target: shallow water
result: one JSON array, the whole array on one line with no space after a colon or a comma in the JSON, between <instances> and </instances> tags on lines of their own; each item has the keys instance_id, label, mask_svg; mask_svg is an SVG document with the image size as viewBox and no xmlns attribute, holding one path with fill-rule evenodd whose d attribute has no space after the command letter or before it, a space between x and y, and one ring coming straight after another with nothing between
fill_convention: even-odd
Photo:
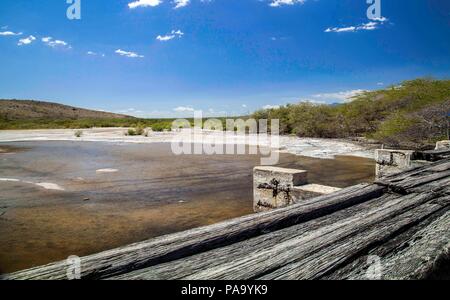
<instances>
[{"instance_id":1,"label":"shallow water","mask_svg":"<svg viewBox=\"0 0 450 300\"><path fill-rule=\"evenodd\" d=\"M219 222L228 219L252 213L252 168L260 163L259 155L176 156L171 153L169 144L116 144L96 142L24 142L0 144L0 178L13 180L0 180L0 273L6 273L63 259L71 255L86 255L161 235ZM332 160L324 160L281 153L279 166L309 170L309 182L341 187L373 181L375 167L372 160L362 158L342 156ZM64 190L47 189L56 186Z\"/></svg>"}]
</instances>

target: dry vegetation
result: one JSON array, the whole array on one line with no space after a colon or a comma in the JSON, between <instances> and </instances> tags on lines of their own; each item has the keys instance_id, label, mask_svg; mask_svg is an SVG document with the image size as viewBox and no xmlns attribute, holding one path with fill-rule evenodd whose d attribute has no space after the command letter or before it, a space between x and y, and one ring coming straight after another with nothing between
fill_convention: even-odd
<instances>
[{"instance_id":1,"label":"dry vegetation","mask_svg":"<svg viewBox=\"0 0 450 300\"><path fill-rule=\"evenodd\" d=\"M280 129L283 134L295 134L301 137L339 138L358 137L362 136L380 141L391 147L404 147L410 149L430 148L438 140L448 138L448 133L450 105L450 80L417 79L410 81L405 81L401 85L382 90L367 92L355 97L351 102L337 105L320 105L309 103L304 103L287 105L277 109L257 111L253 116L257 119L280 119Z\"/></svg>"}]
</instances>

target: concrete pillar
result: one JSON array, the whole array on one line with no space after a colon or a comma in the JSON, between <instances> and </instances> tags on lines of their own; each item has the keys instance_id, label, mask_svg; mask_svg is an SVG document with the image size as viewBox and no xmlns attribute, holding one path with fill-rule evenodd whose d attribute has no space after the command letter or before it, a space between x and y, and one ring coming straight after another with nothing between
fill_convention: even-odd
<instances>
[{"instance_id":1,"label":"concrete pillar","mask_svg":"<svg viewBox=\"0 0 450 300\"><path fill-rule=\"evenodd\" d=\"M294 186L303 185L307 183L307 171L303 170L290 169L266 166L254 167L254 211L257 212L265 211L287 206L295 202L292 196L292 191Z\"/></svg>"},{"instance_id":2,"label":"concrete pillar","mask_svg":"<svg viewBox=\"0 0 450 300\"><path fill-rule=\"evenodd\" d=\"M376 178L381 178L385 176L401 172L411 168L412 164L411 162L413 158L414 151L410 150L395 150L383 149L379 149L375 151L376 169Z\"/></svg>"},{"instance_id":3,"label":"concrete pillar","mask_svg":"<svg viewBox=\"0 0 450 300\"><path fill-rule=\"evenodd\" d=\"M298 186L293 188L292 196L295 203L298 203L304 200L305 200L317 197L324 195L331 194L341 190L341 188L334 187L321 185L317 184L305 184L307 185Z\"/></svg>"},{"instance_id":4,"label":"concrete pillar","mask_svg":"<svg viewBox=\"0 0 450 300\"><path fill-rule=\"evenodd\" d=\"M435 150L441 150L450 149L450 140L442 140L444 141L439 141L436 143L436 147Z\"/></svg>"}]
</instances>

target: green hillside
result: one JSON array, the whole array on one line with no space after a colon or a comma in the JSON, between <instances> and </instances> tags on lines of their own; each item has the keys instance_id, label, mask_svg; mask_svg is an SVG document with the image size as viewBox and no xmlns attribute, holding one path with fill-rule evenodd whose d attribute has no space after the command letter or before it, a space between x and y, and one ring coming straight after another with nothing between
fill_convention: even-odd
<instances>
[{"instance_id":1,"label":"green hillside","mask_svg":"<svg viewBox=\"0 0 450 300\"><path fill-rule=\"evenodd\" d=\"M377 140L391 147L404 147L414 149L429 148L438 140L447 138L448 132L448 115L450 111L450 80L417 79L403 82L399 85L376 91L365 92L353 98L351 102L337 105L320 105L309 103L289 104L278 109L262 110L253 114L254 118L280 119L280 129L282 134L295 134L301 137L339 138L357 137L362 136Z\"/></svg>"}]
</instances>

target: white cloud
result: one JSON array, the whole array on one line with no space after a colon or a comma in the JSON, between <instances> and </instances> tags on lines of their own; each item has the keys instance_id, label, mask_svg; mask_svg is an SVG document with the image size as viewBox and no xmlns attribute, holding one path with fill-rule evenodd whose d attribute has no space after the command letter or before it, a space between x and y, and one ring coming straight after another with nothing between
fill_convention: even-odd
<instances>
[{"instance_id":1,"label":"white cloud","mask_svg":"<svg viewBox=\"0 0 450 300\"><path fill-rule=\"evenodd\" d=\"M369 22L364 24L363 24L357 27L357 30L373 30L377 28L378 24L379 23L373 22Z\"/></svg>"},{"instance_id":2,"label":"white cloud","mask_svg":"<svg viewBox=\"0 0 450 300\"><path fill-rule=\"evenodd\" d=\"M180 38L185 34L180 30L172 30L170 34L163 35L159 35L155 38L158 40L163 42L171 40L177 37Z\"/></svg>"},{"instance_id":3,"label":"white cloud","mask_svg":"<svg viewBox=\"0 0 450 300\"><path fill-rule=\"evenodd\" d=\"M173 35L165 35L163 36L159 35L155 38L160 41L161 41L165 42L163 41L168 41L173 39L176 37Z\"/></svg>"},{"instance_id":4,"label":"white cloud","mask_svg":"<svg viewBox=\"0 0 450 300\"><path fill-rule=\"evenodd\" d=\"M187 6L190 2L190 0L174 0L175 5L174 9L182 8L183 7Z\"/></svg>"},{"instance_id":5,"label":"white cloud","mask_svg":"<svg viewBox=\"0 0 450 300\"><path fill-rule=\"evenodd\" d=\"M144 112L140 110L138 110L134 108L126 108L128 109L124 109L116 111L116 113L125 114L133 114L137 115L145 113Z\"/></svg>"},{"instance_id":6,"label":"white cloud","mask_svg":"<svg viewBox=\"0 0 450 300\"><path fill-rule=\"evenodd\" d=\"M274 7L279 7L283 5L291 5L298 4L302 4L307 0L271 0L271 4L270 2L269 6Z\"/></svg>"},{"instance_id":7,"label":"white cloud","mask_svg":"<svg viewBox=\"0 0 450 300\"><path fill-rule=\"evenodd\" d=\"M138 0L129 3L128 6L130 9L134 9L138 7L154 7L160 5L162 2L162 0Z\"/></svg>"},{"instance_id":8,"label":"white cloud","mask_svg":"<svg viewBox=\"0 0 450 300\"><path fill-rule=\"evenodd\" d=\"M51 37L45 37L41 39L42 42L48 46L53 48L57 47L61 47L71 49L72 47L66 42L62 40L55 40Z\"/></svg>"},{"instance_id":9,"label":"white cloud","mask_svg":"<svg viewBox=\"0 0 450 300\"><path fill-rule=\"evenodd\" d=\"M387 21L389 20L385 17L379 17L381 18L376 18L370 19L374 21L382 22L382 23Z\"/></svg>"},{"instance_id":10,"label":"white cloud","mask_svg":"<svg viewBox=\"0 0 450 300\"><path fill-rule=\"evenodd\" d=\"M195 111L194 108L190 107L179 106L179 107L174 108L174 111L177 112L193 112Z\"/></svg>"},{"instance_id":11,"label":"white cloud","mask_svg":"<svg viewBox=\"0 0 450 300\"><path fill-rule=\"evenodd\" d=\"M383 17L379 18L377 18L367 23L364 23L357 26L340 27L328 28L324 31L328 33L333 32L337 33L342 32L354 32L364 30L369 31L373 30L378 29L380 25L381 25L388 20L387 18Z\"/></svg>"},{"instance_id":12,"label":"white cloud","mask_svg":"<svg viewBox=\"0 0 450 300\"><path fill-rule=\"evenodd\" d=\"M351 90L338 92L332 93L326 93L313 95L314 98L343 102L348 102L352 100L352 97L356 96L364 92L366 92L366 90L358 89L354 89L356 90Z\"/></svg>"},{"instance_id":13,"label":"white cloud","mask_svg":"<svg viewBox=\"0 0 450 300\"><path fill-rule=\"evenodd\" d=\"M278 109L281 107L278 105L267 105L263 106L263 109L267 110L274 109Z\"/></svg>"},{"instance_id":14,"label":"white cloud","mask_svg":"<svg viewBox=\"0 0 450 300\"><path fill-rule=\"evenodd\" d=\"M123 56L131 58L144 58L144 56L142 55L140 55L134 52L130 52L119 49L115 51L115 53L121 56Z\"/></svg>"},{"instance_id":15,"label":"white cloud","mask_svg":"<svg viewBox=\"0 0 450 300\"><path fill-rule=\"evenodd\" d=\"M98 56L105 57L105 54L101 53L97 53L92 51L89 51L85 54L92 56Z\"/></svg>"},{"instance_id":16,"label":"white cloud","mask_svg":"<svg viewBox=\"0 0 450 300\"><path fill-rule=\"evenodd\" d=\"M20 39L17 45L20 46L24 45L28 45L35 41L36 39L37 38L32 35L29 36L25 38L21 39Z\"/></svg>"},{"instance_id":17,"label":"white cloud","mask_svg":"<svg viewBox=\"0 0 450 300\"><path fill-rule=\"evenodd\" d=\"M171 33L176 35L180 37L184 35L184 33L180 30L175 30L177 31L173 30L172 31Z\"/></svg>"},{"instance_id":18,"label":"white cloud","mask_svg":"<svg viewBox=\"0 0 450 300\"><path fill-rule=\"evenodd\" d=\"M16 33L15 33L11 31L3 31L5 32L0 32L0 36L16 36L24 34L22 32Z\"/></svg>"},{"instance_id":19,"label":"white cloud","mask_svg":"<svg viewBox=\"0 0 450 300\"><path fill-rule=\"evenodd\" d=\"M243 109L244 108L247 108L247 105L246 104L242 104Z\"/></svg>"},{"instance_id":20,"label":"white cloud","mask_svg":"<svg viewBox=\"0 0 450 300\"><path fill-rule=\"evenodd\" d=\"M329 32L352 32L356 30L356 27L354 26L348 26L350 27L345 27L337 28L339 27L332 28L328 28L324 31L328 33Z\"/></svg>"}]
</instances>

